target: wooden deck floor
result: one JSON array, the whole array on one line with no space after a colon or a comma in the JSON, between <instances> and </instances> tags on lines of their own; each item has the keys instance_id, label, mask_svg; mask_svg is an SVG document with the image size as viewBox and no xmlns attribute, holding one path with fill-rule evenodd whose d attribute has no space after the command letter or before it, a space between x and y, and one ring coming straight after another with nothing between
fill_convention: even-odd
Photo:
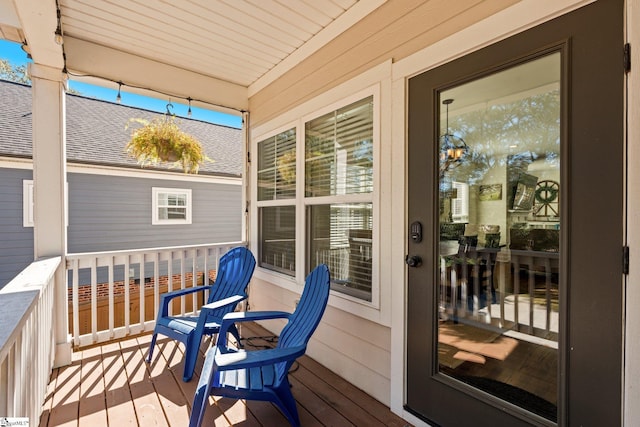
<instances>
[{"instance_id":1,"label":"wooden deck floor","mask_svg":"<svg viewBox=\"0 0 640 427\"><path fill-rule=\"evenodd\" d=\"M74 353L74 362L69 366L54 370L40 422L40 427L69 426L187 426L191 402L198 380L203 358L201 357L193 379L188 383L182 382L182 345L178 346L174 341L160 338L153 363L147 364L144 360L150 339L150 334L122 341L110 343ZM408 426L408 423L390 412L389 408L341 378L307 356L302 356L289 375L303 426ZM211 398L203 426L287 426L287 421L272 404L263 402L246 402L223 398ZM270 334L254 323L243 327L242 337L263 337ZM269 345L268 341L254 338L248 341L249 345Z\"/></svg>"}]
</instances>

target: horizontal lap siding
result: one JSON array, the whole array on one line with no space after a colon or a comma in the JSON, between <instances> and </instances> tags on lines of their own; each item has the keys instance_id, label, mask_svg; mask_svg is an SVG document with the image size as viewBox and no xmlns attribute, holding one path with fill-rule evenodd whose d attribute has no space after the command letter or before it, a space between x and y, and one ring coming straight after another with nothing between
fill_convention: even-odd
<instances>
[{"instance_id":1,"label":"horizontal lap siding","mask_svg":"<svg viewBox=\"0 0 640 427\"><path fill-rule=\"evenodd\" d=\"M68 245L70 253L119 250L214 243L241 240L241 222L242 218L241 199L242 185L193 182L177 182L169 180L135 178L69 173L69 212ZM192 225L152 225L152 187L192 189Z\"/></svg>"},{"instance_id":2,"label":"horizontal lap siding","mask_svg":"<svg viewBox=\"0 0 640 427\"><path fill-rule=\"evenodd\" d=\"M33 227L23 227L23 180L32 180L32 174L30 170L0 168L0 289L4 286L33 261L34 254L33 237Z\"/></svg>"},{"instance_id":3,"label":"horizontal lap siding","mask_svg":"<svg viewBox=\"0 0 640 427\"><path fill-rule=\"evenodd\" d=\"M251 124L257 126L302 103L311 99L383 62L390 60L397 61L439 41L454 33L514 4L519 0L389 0L384 4L298 65L250 98Z\"/></svg>"}]
</instances>

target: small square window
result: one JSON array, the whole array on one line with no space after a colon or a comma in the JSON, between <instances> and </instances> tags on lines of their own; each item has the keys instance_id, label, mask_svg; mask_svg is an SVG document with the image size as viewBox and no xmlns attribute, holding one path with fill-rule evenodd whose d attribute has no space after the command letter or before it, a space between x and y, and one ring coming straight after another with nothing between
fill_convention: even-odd
<instances>
[{"instance_id":1,"label":"small square window","mask_svg":"<svg viewBox=\"0 0 640 427\"><path fill-rule=\"evenodd\" d=\"M152 225L188 224L192 224L192 214L191 189L158 188L154 187L152 191L153 210Z\"/></svg>"}]
</instances>

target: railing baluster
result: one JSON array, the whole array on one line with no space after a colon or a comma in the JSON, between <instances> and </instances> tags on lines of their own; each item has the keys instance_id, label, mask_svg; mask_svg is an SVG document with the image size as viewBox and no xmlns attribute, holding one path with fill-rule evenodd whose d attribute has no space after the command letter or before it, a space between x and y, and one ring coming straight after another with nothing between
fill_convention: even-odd
<instances>
[{"instance_id":1,"label":"railing baluster","mask_svg":"<svg viewBox=\"0 0 640 427\"><path fill-rule=\"evenodd\" d=\"M131 280L130 273L130 256L125 256L123 285L124 297L124 305L123 309L124 315L124 326L126 335L130 335L130 311L131 307L130 300L130 284Z\"/></svg>"},{"instance_id":2,"label":"railing baluster","mask_svg":"<svg viewBox=\"0 0 640 427\"><path fill-rule=\"evenodd\" d=\"M168 272L167 277L168 275L168 292L171 292L173 289L173 269L174 251L170 251L169 253L168 268L167 267ZM168 308L168 312L170 316L173 315L173 302L171 302Z\"/></svg>"},{"instance_id":3,"label":"railing baluster","mask_svg":"<svg viewBox=\"0 0 640 427\"><path fill-rule=\"evenodd\" d=\"M98 328L97 321L97 268L96 266L97 262L96 258L92 258L91 265L91 327L91 331L94 341L97 341L97 332Z\"/></svg>"},{"instance_id":4,"label":"railing baluster","mask_svg":"<svg viewBox=\"0 0 640 427\"><path fill-rule=\"evenodd\" d=\"M159 271L159 263L160 255L158 251L154 255L154 307L156 308L153 315L154 320L157 320L157 308L159 305L160 285L159 280L160 276Z\"/></svg>"},{"instance_id":5,"label":"railing baluster","mask_svg":"<svg viewBox=\"0 0 640 427\"><path fill-rule=\"evenodd\" d=\"M141 254L140 259L140 267L139 290L139 294L140 298L139 303L139 321L140 325L144 330L145 316L145 290L146 280L145 263L146 259L145 254Z\"/></svg>"},{"instance_id":6,"label":"railing baluster","mask_svg":"<svg viewBox=\"0 0 640 427\"><path fill-rule=\"evenodd\" d=\"M198 274L197 269L197 249L193 249L192 252L192 287L197 287L197 278ZM197 304L197 299L198 295L195 293L191 293L192 303L192 315L196 315L198 309Z\"/></svg>"},{"instance_id":7,"label":"railing baluster","mask_svg":"<svg viewBox=\"0 0 640 427\"><path fill-rule=\"evenodd\" d=\"M79 337L80 337L79 328L79 260L73 260L72 281L72 300L73 322L73 326L74 346L79 346L80 342Z\"/></svg>"},{"instance_id":8,"label":"railing baluster","mask_svg":"<svg viewBox=\"0 0 640 427\"><path fill-rule=\"evenodd\" d=\"M114 287L114 258L109 256L108 269L108 302L109 330L109 334L110 338L114 338L114 331L115 323L114 319L115 315L115 310Z\"/></svg>"},{"instance_id":9,"label":"railing baluster","mask_svg":"<svg viewBox=\"0 0 640 427\"><path fill-rule=\"evenodd\" d=\"M181 280L180 278L181 289L186 289L186 274L185 255L185 251L181 249L180 254L180 260ZM180 314L183 315L186 313L186 299L180 296L181 306Z\"/></svg>"}]
</instances>

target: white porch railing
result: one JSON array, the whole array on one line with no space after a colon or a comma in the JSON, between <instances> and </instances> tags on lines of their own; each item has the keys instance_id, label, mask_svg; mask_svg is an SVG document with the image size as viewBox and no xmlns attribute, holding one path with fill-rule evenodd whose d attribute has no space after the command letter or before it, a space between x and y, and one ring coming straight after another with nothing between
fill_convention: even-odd
<instances>
[{"instance_id":1,"label":"white porch railing","mask_svg":"<svg viewBox=\"0 0 640 427\"><path fill-rule=\"evenodd\" d=\"M161 293L177 289L205 284L215 277L219 258L233 247L246 245L242 242L229 242L218 244L104 252L71 254L67 256L67 275L69 282L70 324L74 347L80 347L108 341L153 330ZM169 307L176 313L196 312L202 302L201 295L194 294L182 299L179 304Z\"/></svg>"},{"instance_id":2,"label":"white porch railing","mask_svg":"<svg viewBox=\"0 0 640 427\"><path fill-rule=\"evenodd\" d=\"M33 262L0 291L0 305L2 312L0 319L0 418L4 417L29 418L30 425L37 425L46 393L54 360L54 336L53 332L54 318L54 274L61 262L60 256Z\"/></svg>"}]
</instances>

